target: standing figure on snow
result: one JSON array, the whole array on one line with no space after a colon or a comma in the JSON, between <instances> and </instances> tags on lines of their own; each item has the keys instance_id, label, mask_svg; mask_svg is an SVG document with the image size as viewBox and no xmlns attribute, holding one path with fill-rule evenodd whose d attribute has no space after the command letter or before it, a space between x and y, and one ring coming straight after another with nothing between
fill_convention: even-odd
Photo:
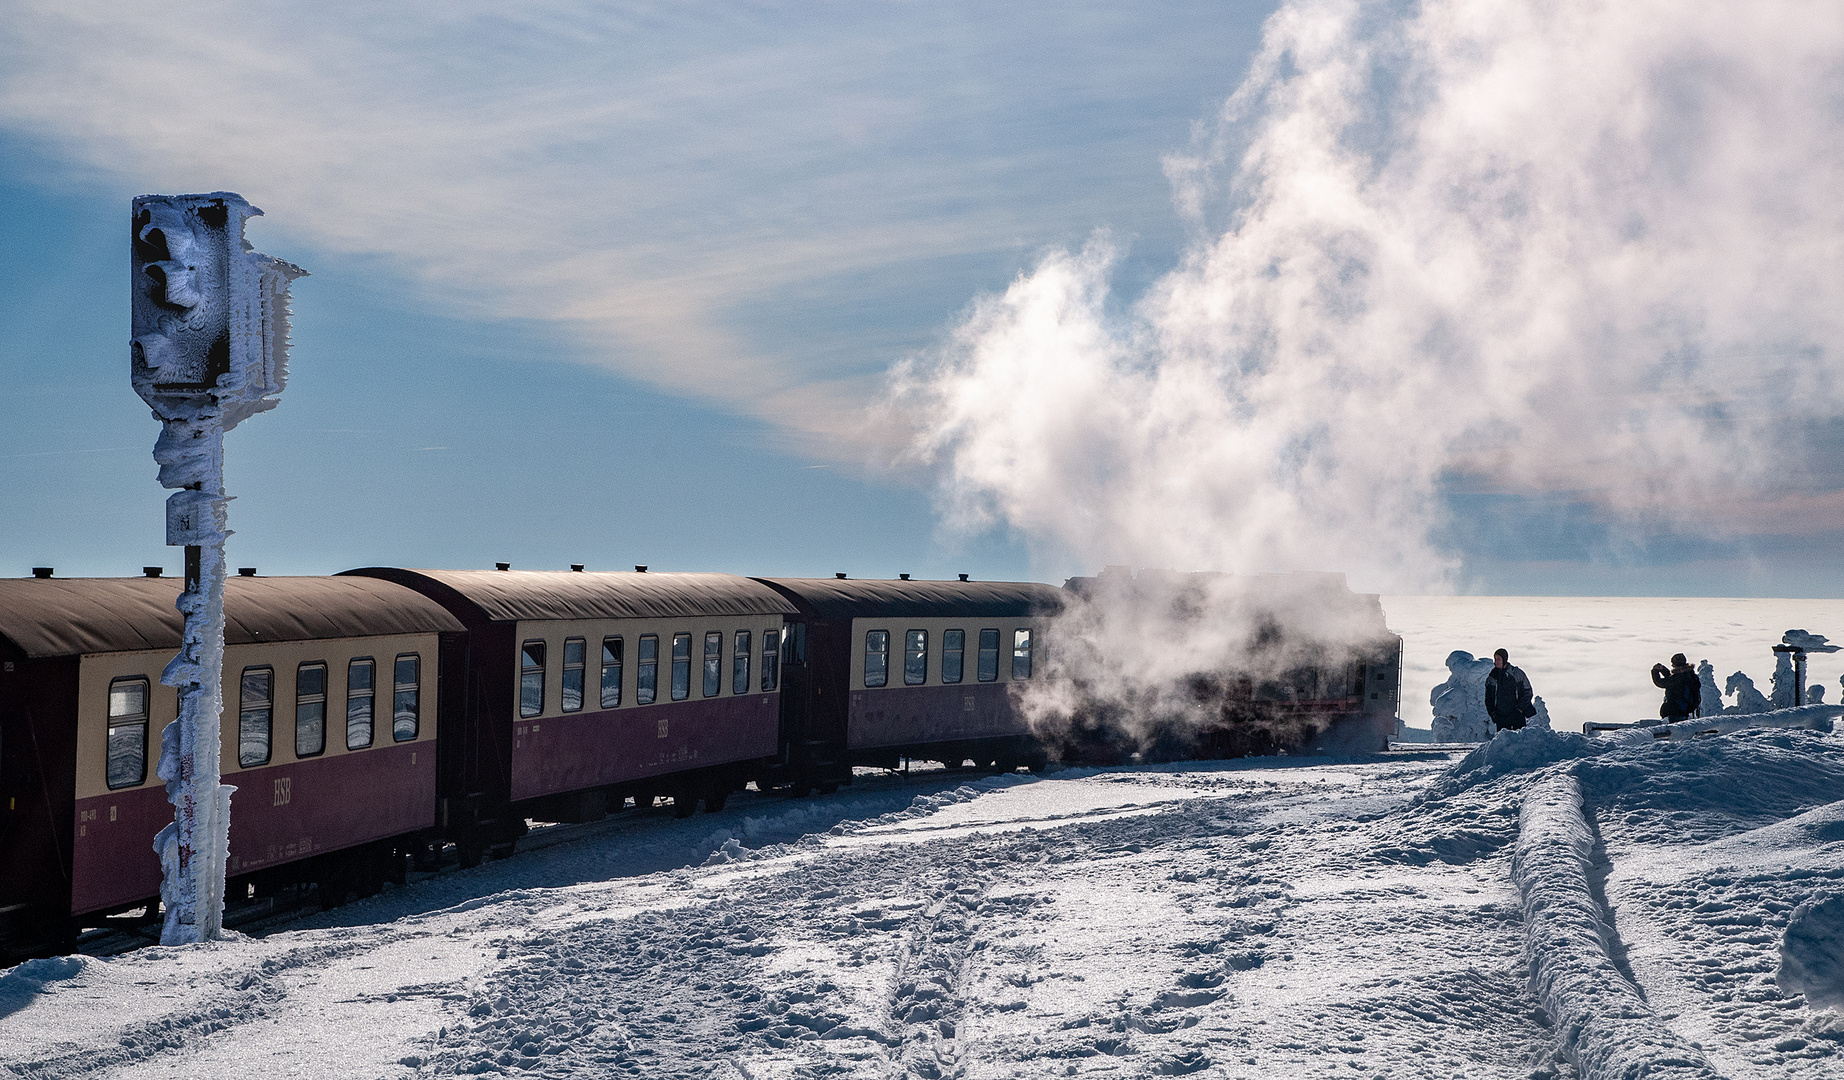
<instances>
[{"instance_id":1,"label":"standing figure on snow","mask_svg":"<svg viewBox=\"0 0 1844 1080\"><path fill-rule=\"evenodd\" d=\"M1659 713L1666 723L1674 723L1698 714L1701 702L1701 681L1696 670L1691 667L1684 653L1677 653L1672 656L1669 670L1662 664L1654 664L1651 674L1655 685L1666 691Z\"/></svg>"},{"instance_id":2,"label":"standing figure on snow","mask_svg":"<svg viewBox=\"0 0 1844 1080\"><path fill-rule=\"evenodd\" d=\"M1499 731L1522 729L1530 717L1536 714L1531 683L1521 669L1509 664L1507 651L1501 648L1494 652L1494 668L1486 677L1484 691L1485 708Z\"/></svg>"}]
</instances>

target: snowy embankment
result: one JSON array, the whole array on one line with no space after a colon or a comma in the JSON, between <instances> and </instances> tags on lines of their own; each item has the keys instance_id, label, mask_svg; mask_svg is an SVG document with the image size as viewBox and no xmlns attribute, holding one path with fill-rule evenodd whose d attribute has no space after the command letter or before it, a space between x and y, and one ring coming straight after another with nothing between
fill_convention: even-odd
<instances>
[{"instance_id":1,"label":"snowy embankment","mask_svg":"<svg viewBox=\"0 0 1844 1080\"><path fill-rule=\"evenodd\" d=\"M30 964L0 976L0 1078L349 1076L366 1080L472 1075L782 1078L1261 1077L1523 1080L1722 1076L1731 1080L1831 1080L1844 1070L1844 737L1812 730L1757 730L1687 741L1623 741L1537 731L1504 734L1457 761L1450 751L1357 759L1291 758L1062 771L1039 777L869 776L834 797L799 802L741 795L726 812L683 820L637 813L533 835L517 855L314 916L262 938Z\"/></svg>"},{"instance_id":2,"label":"snowy embankment","mask_svg":"<svg viewBox=\"0 0 1844 1080\"><path fill-rule=\"evenodd\" d=\"M1525 795L1512 871L1521 895L1528 958L1534 990L1558 1030L1564 1055L1578 1065L1584 1080L1614 1080L1639 1076L1689 1080L1713 1080L1717 1076L1700 1050L1662 1024L1609 952L1610 933L1603 901L1594 883L1597 842L1584 818L1578 780L1566 770L1547 777Z\"/></svg>"},{"instance_id":3,"label":"snowy embankment","mask_svg":"<svg viewBox=\"0 0 1844 1080\"><path fill-rule=\"evenodd\" d=\"M1839 717L1844 716L1844 704L1816 704L1781 709L1755 714L1728 715L1722 714L1672 723L1622 729L1608 733L1607 737L1627 741L1645 742L1649 740L1689 740L1753 729L1800 729L1828 731Z\"/></svg>"}]
</instances>

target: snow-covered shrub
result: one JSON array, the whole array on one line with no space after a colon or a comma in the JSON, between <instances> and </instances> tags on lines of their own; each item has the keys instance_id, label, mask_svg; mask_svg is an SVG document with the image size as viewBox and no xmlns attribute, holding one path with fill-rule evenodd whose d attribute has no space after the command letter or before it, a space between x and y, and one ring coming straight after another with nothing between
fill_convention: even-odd
<instances>
[{"instance_id":1,"label":"snow-covered shrub","mask_svg":"<svg viewBox=\"0 0 1844 1080\"><path fill-rule=\"evenodd\" d=\"M1734 704L1721 710L1724 714L1739 715L1750 715L1770 711L1774 706L1767 698L1758 691L1753 682L1745 673L1738 671L1728 677L1726 684L1728 693L1736 699ZM1704 715L1713 715L1706 709Z\"/></svg>"},{"instance_id":2,"label":"snow-covered shrub","mask_svg":"<svg viewBox=\"0 0 1844 1080\"><path fill-rule=\"evenodd\" d=\"M1699 662L1696 668L1700 683L1700 711L1702 716L1713 716L1720 712L1726 711L1723 702L1723 693L1718 687L1715 679L1713 666L1708 659Z\"/></svg>"},{"instance_id":3,"label":"snow-covered shrub","mask_svg":"<svg viewBox=\"0 0 1844 1080\"><path fill-rule=\"evenodd\" d=\"M1434 716L1431 726L1434 742L1482 742L1491 738L1496 730L1484 708L1484 682L1493 667L1492 659L1475 659L1470 652L1455 650L1445 660L1450 674L1448 680L1434 688L1430 695Z\"/></svg>"}]
</instances>

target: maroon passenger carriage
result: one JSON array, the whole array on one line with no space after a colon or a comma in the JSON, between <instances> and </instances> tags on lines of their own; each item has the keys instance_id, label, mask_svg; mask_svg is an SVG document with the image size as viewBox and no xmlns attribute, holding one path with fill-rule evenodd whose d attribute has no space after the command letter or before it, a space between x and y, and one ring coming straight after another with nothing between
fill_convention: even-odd
<instances>
[{"instance_id":1,"label":"maroon passenger carriage","mask_svg":"<svg viewBox=\"0 0 1844 1080\"><path fill-rule=\"evenodd\" d=\"M455 637L463 627L438 605L388 582L360 579L237 577L226 583L221 775L233 787L227 896L241 898L280 882L310 881L365 893L401 873L405 853L433 837L438 695L433 663L443 636ZM113 912L155 904L161 880L152 838L174 817L156 768L162 729L177 715L177 692L158 680L180 644L182 620L174 605L183 584L175 578L0 580L0 954L30 951L65 940L75 926Z\"/></svg>"},{"instance_id":2,"label":"maroon passenger carriage","mask_svg":"<svg viewBox=\"0 0 1844 1080\"><path fill-rule=\"evenodd\" d=\"M552 821L592 821L634 796L642 806L659 796L671 797L677 814L690 814L701 798L710 809L778 763L781 717L780 658L783 618L796 610L780 594L754 580L725 574L415 570L375 567L345 572L399 583L443 605L470 633L445 646L441 664L446 695L440 721L443 744L438 814L466 865L491 849L509 850L530 818Z\"/></svg>"},{"instance_id":3,"label":"maroon passenger carriage","mask_svg":"<svg viewBox=\"0 0 1844 1080\"><path fill-rule=\"evenodd\" d=\"M1044 750L1016 707L1016 695L1029 680L1044 678L1044 630L1066 602L1063 591L1037 583L844 579L759 579L791 601L799 613L789 617L783 700L786 759L797 788L813 783L825 790L849 779L853 764L895 768L904 759L934 760L957 766L966 760L1006 770L1045 762Z\"/></svg>"}]
</instances>

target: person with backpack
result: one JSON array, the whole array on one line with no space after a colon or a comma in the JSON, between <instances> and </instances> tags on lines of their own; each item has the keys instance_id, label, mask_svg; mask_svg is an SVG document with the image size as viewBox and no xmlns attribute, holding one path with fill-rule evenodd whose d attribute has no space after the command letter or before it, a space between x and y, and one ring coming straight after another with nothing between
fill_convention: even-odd
<instances>
[{"instance_id":1,"label":"person with backpack","mask_svg":"<svg viewBox=\"0 0 1844 1080\"><path fill-rule=\"evenodd\" d=\"M1662 664L1654 664L1651 674L1655 685L1665 690L1665 696L1658 713L1665 723L1673 723L1685 720L1699 712L1701 701L1701 681L1696 671L1689 665L1685 654L1677 653L1672 656L1669 670Z\"/></svg>"},{"instance_id":2,"label":"person with backpack","mask_svg":"<svg viewBox=\"0 0 1844 1080\"><path fill-rule=\"evenodd\" d=\"M1507 650L1500 648L1494 652L1494 668L1486 676L1484 694L1486 711L1499 731L1522 729L1529 718L1536 714L1531 683L1521 668L1509 664Z\"/></svg>"}]
</instances>

